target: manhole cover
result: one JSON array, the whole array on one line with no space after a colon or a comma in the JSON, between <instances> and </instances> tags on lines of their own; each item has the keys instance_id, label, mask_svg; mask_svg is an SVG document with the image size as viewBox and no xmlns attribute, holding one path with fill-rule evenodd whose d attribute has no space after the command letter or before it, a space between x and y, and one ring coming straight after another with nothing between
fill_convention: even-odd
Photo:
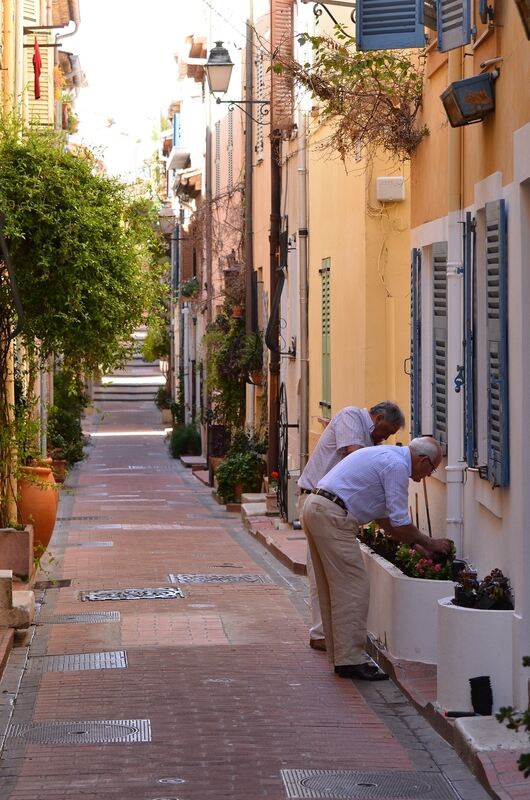
<instances>
[{"instance_id":1,"label":"manhole cover","mask_svg":"<svg viewBox=\"0 0 530 800\"><path fill-rule=\"evenodd\" d=\"M71 585L71 579L59 579L53 580L48 580L36 581L34 584L34 589L37 590L58 589L72 586Z\"/></svg>"},{"instance_id":2,"label":"manhole cover","mask_svg":"<svg viewBox=\"0 0 530 800\"><path fill-rule=\"evenodd\" d=\"M175 589L171 587L161 587L159 588L141 588L121 589L90 591L79 592L81 601L109 601L166 599L185 598L181 589Z\"/></svg>"},{"instance_id":3,"label":"manhole cover","mask_svg":"<svg viewBox=\"0 0 530 800\"><path fill-rule=\"evenodd\" d=\"M189 584L196 583L249 583L260 584L271 583L270 579L266 576L249 574L227 574L223 575L207 574L170 574L168 577L171 582L176 584L185 583Z\"/></svg>"},{"instance_id":4,"label":"manhole cover","mask_svg":"<svg viewBox=\"0 0 530 800\"><path fill-rule=\"evenodd\" d=\"M119 612L114 611L106 612L79 614L64 614L42 619L39 618L39 622L45 624L86 624L103 623L119 621L121 617Z\"/></svg>"},{"instance_id":5,"label":"manhole cover","mask_svg":"<svg viewBox=\"0 0 530 800\"><path fill-rule=\"evenodd\" d=\"M44 672L68 672L99 669L118 669L128 667L126 651L109 651L107 652L102 652L60 655L54 655L39 657L32 657L27 660L27 670L29 673Z\"/></svg>"},{"instance_id":6,"label":"manhole cover","mask_svg":"<svg viewBox=\"0 0 530 800\"><path fill-rule=\"evenodd\" d=\"M160 778L159 780L158 778L158 783L163 784L182 784L186 782L185 779L179 778Z\"/></svg>"},{"instance_id":7,"label":"manhole cover","mask_svg":"<svg viewBox=\"0 0 530 800\"><path fill-rule=\"evenodd\" d=\"M113 547L114 542L110 541L94 541L90 542L86 542L75 544L68 544L67 547L70 548L96 548Z\"/></svg>"},{"instance_id":8,"label":"manhole cover","mask_svg":"<svg viewBox=\"0 0 530 800\"><path fill-rule=\"evenodd\" d=\"M418 800L456 800L457 796L442 775L416 772L362 772L350 770L280 770L288 798L383 798L397 800L401 798L418 798Z\"/></svg>"},{"instance_id":9,"label":"manhole cover","mask_svg":"<svg viewBox=\"0 0 530 800\"><path fill-rule=\"evenodd\" d=\"M6 736L12 739L19 738L29 743L36 744L77 744L122 742L123 743L151 741L151 728L149 719L138 719L134 720L105 720L65 722L57 721L29 724L10 724Z\"/></svg>"}]
</instances>

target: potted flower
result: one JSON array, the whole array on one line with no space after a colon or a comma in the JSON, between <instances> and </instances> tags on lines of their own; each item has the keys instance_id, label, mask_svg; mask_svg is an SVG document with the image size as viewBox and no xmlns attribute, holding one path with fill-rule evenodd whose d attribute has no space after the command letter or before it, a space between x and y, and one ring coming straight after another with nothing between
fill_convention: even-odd
<instances>
[{"instance_id":1,"label":"potted flower","mask_svg":"<svg viewBox=\"0 0 530 800\"><path fill-rule=\"evenodd\" d=\"M266 511L267 515L275 515L279 513L278 504L278 487L279 473L273 470L268 481L268 488L266 494Z\"/></svg>"},{"instance_id":2,"label":"potted flower","mask_svg":"<svg viewBox=\"0 0 530 800\"><path fill-rule=\"evenodd\" d=\"M453 597L442 598L438 602L438 659L437 700L442 708L472 711L469 678L486 675L490 677L493 694L493 709L498 710L501 706L510 705L513 699L513 668L512 627L514 622L513 597L509 580L499 569L495 569L482 580L477 580L477 574L469 570L460 573Z\"/></svg>"},{"instance_id":3,"label":"potted flower","mask_svg":"<svg viewBox=\"0 0 530 800\"><path fill-rule=\"evenodd\" d=\"M159 387L155 395L154 402L157 407L161 412L163 424L171 424L173 420L172 410L173 400L170 392L166 385L164 385Z\"/></svg>"},{"instance_id":4,"label":"potted flower","mask_svg":"<svg viewBox=\"0 0 530 800\"><path fill-rule=\"evenodd\" d=\"M260 492L264 469L264 462L260 455L254 452L235 452L227 456L219 466L216 473L217 487L217 493L225 503L241 502L241 495L246 492Z\"/></svg>"}]
</instances>

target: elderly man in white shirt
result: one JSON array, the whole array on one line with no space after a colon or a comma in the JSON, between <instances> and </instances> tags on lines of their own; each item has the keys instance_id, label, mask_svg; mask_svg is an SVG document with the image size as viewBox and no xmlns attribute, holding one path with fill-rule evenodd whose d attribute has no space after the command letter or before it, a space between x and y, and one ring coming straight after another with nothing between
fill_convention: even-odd
<instances>
[{"instance_id":1,"label":"elderly man in white shirt","mask_svg":"<svg viewBox=\"0 0 530 800\"><path fill-rule=\"evenodd\" d=\"M431 437L417 437L408 447L382 446L362 449L348 455L318 482L318 486L307 498L304 508L304 526L312 556L328 654L337 674L341 677L373 681L389 677L369 660L366 651L366 625L369 597L369 585L356 533L357 526L375 519L391 537L408 544L418 544L435 556L449 553L451 542L447 539L431 539L414 526L408 514L408 490L409 478L417 482L432 474L441 462L442 452L439 443Z\"/></svg>"},{"instance_id":2,"label":"elderly man in white shirt","mask_svg":"<svg viewBox=\"0 0 530 800\"><path fill-rule=\"evenodd\" d=\"M393 402L383 401L368 409L351 406L346 407L333 416L322 434L303 471L298 482L301 492L298 504L298 514L303 528L303 508L308 495L316 488L318 483L343 457L361 448L378 444L397 432L405 423L404 415L399 406ZM307 557L307 573L309 581L311 610L310 646L317 650L326 650L326 646L311 555L308 546Z\"/></svg>"}]
</instances>

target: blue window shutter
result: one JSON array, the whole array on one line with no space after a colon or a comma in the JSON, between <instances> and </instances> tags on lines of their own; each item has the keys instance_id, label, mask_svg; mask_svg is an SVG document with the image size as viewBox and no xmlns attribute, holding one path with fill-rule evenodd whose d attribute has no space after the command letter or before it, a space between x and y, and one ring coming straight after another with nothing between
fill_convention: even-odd
<instances>
[{"instance_id":1,"label":"blue window shutter","mask_svg":"<svg viewBox=\"0 0 530 800\"><path fill-rule=\"evenodd\" d=\"M445 454L447 446L447 252L447 242L437 242L432 245L433 297L433 435L440 443Z\"/></svg>"},{"instance_id":2,"label":"blue window shutter","mask_svg":"<svg viewBox=\"0 0 530 800\"><path fill-rule=\"evenodd\" d=\"M508 337L507 314L507 223L505 201L500 200L485 204L486 220L487 312L487 370L488 392L488 478L493 486L507 486L509 482L509 418L508 395Z\"/></svg>"},{"instance_id":3,"label":"blue window shutter","mask_svg":"<svg viewBox=\"0 0 530 800\"><path fill-rule=\"evenodd\" d=\"M424 47L425 43L425 37L422 20L423 12L423 0L362 0L357 0L356 11L356 41L357 47L360 51Z\"/></svg>"},{"instance_id":4,"label":"blue window shutter","mask_svg":"<svg viewBox=\"0 0 530 800\"><path fill-rule=\"evenodd\" d=\"M173 118L173 146L180 146L180 137L181 133L180 128L180 112L175 112Z\"/></svg>"},{"instance_id":5,"label":"blue window shutter","mask_svg":"<svg viewBox=\"0 0 530 800\"><path fill-rule=\"evenodd\" d=\"M475 302L475 283L476 279L475 260L475 235L476 225L471 213L467 212L464 227L464 273L463 277L464 297L464 445L465 458L468 466L476 466L477 462L476 447L475 407L475 344L474 340Z\"/></svg>"},{"instance_id":6,"label":"blue window shutter","mask_svg":"<svg viewBox=\"0 0 530 800\"><path fill-rule=\"evenodd\" d=\"M438 49L444 52L463 46L471 41L471 0L437 0L437 15Z\"/></svg>"},{"instance_id":7,"label":"blue window shutter","mask_svg":"<svg viewBox=\"0 0 530 800\"><path fill-rule=\"evenodd\" d=\"M424 0L423 5L423 13L422 22L424 26L436 31L437 29L437 0Z\"/></svg>"},{"instance_id":8,"label":"blue window shutter","mask_svg":"<svg viewBox=\"0 0 530 800\"><path fill-rule=\"evenodd\" d=\"M412 252L411 275L411 389L411 434L413 438L419 436L421 432L421 258L422 254L420 249L414 248Z\"/></svg>"}]
</instances>

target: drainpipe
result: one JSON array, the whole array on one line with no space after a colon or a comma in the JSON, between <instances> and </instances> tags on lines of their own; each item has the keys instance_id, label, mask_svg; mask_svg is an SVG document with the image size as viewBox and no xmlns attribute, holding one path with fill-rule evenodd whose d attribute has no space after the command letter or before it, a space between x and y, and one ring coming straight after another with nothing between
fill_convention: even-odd
<instances>
[{"instance_id":1,"label":"drainpipe","mask_svg":"<svg viewBox=\"0 0 530 800\"><path fill-rule=\"evenodd\" d=\"M255 330L256 322L253 318L253 273L254 269L253 256L253 122L251 115L246 115L245 124L245 330L248 335ZM250 0L250 10L247 22L246 39L245 88L246 99L251 100L253 87L253 2ZM252 431L255 425L255 385L247 384L246 423Z\"/></svg>"},{"instance_id":2,"label":"drainpipe","mask_svg":"<svg viewBox=\"0 0 530 800\"><path fill-rule=\"evenodd\" d=\"M270 231L269 239L270 245L269 277L270 283L270 311L271 315L267 329L266 343L270 350L269 367L269 391L268 444L267 463L269 476L273 470L278 469L279 453L279 386L280 364L279 329L279 302L274 303L280 282L279 257L281 198L281 167L280 163L281 149L281 131L273 129L271 133L271 198ZM272 91L271 93L271 110L272 108Z\"/></svg>"},{"instance_id":3,"label":"drainpipe","mask_svg":"<svg viewBox=\"0 0 530 800\"><path fill-rule=\"evenodd\" d=\"M462 161L462 129L449 127L448 132L448 247L447 280L448 337L447 342L448 387L447 396L447 436L446 497L447 503L446 536L454 541L458 557L463 555L463 481L465 468L462 451L463 433L463 392L455 393L454 380L460 366L464 364L463 357L463 324L462 305L463 301L462 270L462 235L461 228L463 199L461 195ZM448 59L448 84L462 79L463 49L456 49L449 52Z\"/></svg>"},{"instance_id":4,"label":"drainpipe","mask_svg":"<svg viewBox=\"0 0 530 800\"><path fill-rule=\"evenodd\" d=\"M181 309L182 316L183 336L183 364L184 398L184 420L187 425L191 422L190 403L191 403L190 380L190 368L189 357L190 353L189 332L189 308L186 302Z\"/></svg>"},{"instance_id":5,"label":"drainpipe","mask_svg":"<svg viewBox=\"0 0 530 800\"><path fill-rule=\"evenodd\" d=\"M3 28L4 32L3 41L3 63L5 67L2 74L3 96L3 108L4 112L8 112L12 110L13 106L13 97L14 83L13 79L14 57L14 20L15 10L13 0L4 0L3 17Z\"/></svg>"},{"instance_id":6,"label":"drainpipe","mask_svg":"<svg viewBox=\"0 0 530 800\"><path fill-rule=\"evenodd\" d=\"M23 99L23 60L24 56L23 43L24 10L23 5L23 0L16 0L15 9L15 37L14 44L15 48L14 103L22 107Z\"/></svg>"},{"instance_id":7,"label":"drainpipe","mask_svg":"<svg viewBox=\"0 0 530 800\"><path fill-rule=\"evenodd\" d=\"M300 407L299 429L300 447L299 467L301 472L307 463L309 443L309 365L308 342L308 227L307 182L308 178L307 163L307 118L306 113L302 112L299 117L298 183L299 211L298 243L299 253L299 292L300 326Z\"/></svg>"}]
</instances>

